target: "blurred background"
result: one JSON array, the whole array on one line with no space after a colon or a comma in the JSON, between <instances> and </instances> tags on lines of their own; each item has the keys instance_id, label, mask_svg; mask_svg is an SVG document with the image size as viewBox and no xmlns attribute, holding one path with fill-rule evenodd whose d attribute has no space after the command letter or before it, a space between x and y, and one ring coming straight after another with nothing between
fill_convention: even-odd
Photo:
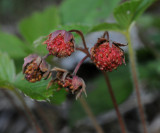
<instances>
[{"instance_id":1,"label":"blurred background","mask_svg":"<svg viewBox=\"0 0 160 133\"><path fill-rule=\"evenodd\" d=\"M103 32L95 32L87 34L88 26L102 22L114 22L113 12L114 8L126 0L102 0L98 1L86 0L76 1L70 0L0 0L0 52L7 53L14 62L16 67L16 75L20 72L24 57L33 52L33 48L35 53L43 55L46 53L46 46L41 46L36 42L40 43L43 39L44 36L57 29L77 29L81 30L86 34L85 38L89 48L91 48L96 42L98 37L102 36ZM79 100L76 101L74 96L71 94L67 94L64 102L57 102L59 105L41 100L34 100L26 95L22 94L22 96L28 107L24 107L17 96L13 92L6 89L0 89L0 133L34 133L36 132L28 118L27 110L30 109L34 116L33 116L44 133L96 133L95 129ZM141 97L145 110L148 127L147 127L150 133L160 133L160 51L160 1L157 1L152 4L138 20L132 29L131 34L134 49L136 50L137 64L137 70L139 74L141 93ZM84 79L86 83L88 96L86 100L97 120L97 121L103 129L105 133L120 133L120 130L116 114L104 79L102 74L88 58L83 64L77 74ZM128 60L127 46L125 49L124 47L126 61L126 65L122 65L116 70L109 74L111 82L119 107L124 119L128 133L140 133L142 132L140 119L138 114L136 96L133 88ZM67 69L72 72L77 63L84 57L84 54L80 52L75 52L71 57L63 59L51 58L48 61L57 66ZM115 32L109 32L111 40L126 44L127 42L122 34ZM76 38L78 43L81 44L80 38ZM21 50L21 47L26 47L26 49ZM96 11L101 11L98 15ZM10 66L6 63L6 67Z\"/></svg>"}]
</instances>

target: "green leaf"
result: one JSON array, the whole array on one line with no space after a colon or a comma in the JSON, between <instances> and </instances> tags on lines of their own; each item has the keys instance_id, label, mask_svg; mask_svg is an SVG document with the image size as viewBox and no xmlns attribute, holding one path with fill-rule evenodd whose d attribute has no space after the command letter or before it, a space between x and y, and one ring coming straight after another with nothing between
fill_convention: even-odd
<instances>
[{"instance_id":1,"label":"green leaf","mask_svg":"<svg viewBox=\"0 0 160 133\"><path fill-rule=\"evenodd\" d=\"M134 1L129 1L125 2L116 8L115 7L114 14L114 15L118 23L123 27L127 29L128 28L129 28L132 23L145 11L145 9L149 7L154 1L155 0L132 0Z\"/></svg>"},{"instance_id":2,"label":"green leaf","mask_svg":"<svg viewBox=\"0 0 160 133\"><path fill-rule=\"evenodd\" d=\"M103 23L101 24L96 25L91 28L90 32L102 31L106 30L113 31L122 32L123 30L123 28L119 27L121 26L115 23Z\"/></svg>"},{"instance_id":3,"label":"green leaf","mask_svg":"<svg viewBox=\"0 0 160 133\"><path fill-rule=\"evenodd\" d=\"M66 97L67 93L63 87L62 89L58 91L54 91L53 96L49 98L50 103L56 104L60 104L66 100Z\"/></svg>"},{"instance_id":4,"label":"green leaf","mask_svg":"<svg viewBox=\"0 0 160 133\"><path fill-rule=\"evenodd\" d=\"M34 83L31 83L24 79L24 75L21 73L19 74L18 74L15 82L14 85L26 95L33 99L38 100L45 100L52 103L56 104L60 104L61 103L65 100L66 96L66 93L63 92L64 89L60 90L61 91L56 91L58 87L58 85L57 84L53 84L49 89L46 89L48 84L50 80L51 79L46 80L42 80L38 82Z\"/></svg>"},{"instance_id":5,"label":"green leaf","mask_svg":"<svg viewBox=\"0 0 160 133\"><path fill-rule=\"evenodd\" d=\"M9 83L8 82L1 79L0 80L0 89L7 89L5 88L9 89L7 88L12 89L13 87L13 85Z\"/></svg>"},{"instance_id":6,"label":"green leaf","mask_svg":"<svg viewBox=\"0 0 160 133\"><path fill-rule=\"evenodd\" d=\"M55 28L60 24L59 15L58 17L58 12L57 8L53 6L53 7L48 8L42 12L38 12L31 14L33 15L21 21L19 25L20 31L21 33L27 41L28 42L30 43L32 48L35 49L37 53L41 53L45 54L47 53L46 46L44 45L40 45L37 47L34 46L33 42L39 38L41 36L46 36Z\"/></svg>"},{"instance_id":7,"label":"green leaf","mask_svg":"<svg viewBox=\"0 0 160 133\"><path fill-rule=\"evenodd\" d=\"M1 53L0 51L0 81L3 81L8 83L8 82L12 83L14 80L16 76L15 67L13 60L11 60L7 53Z\"/></svg>"},{"instance_id":8,"label":"green leaf","mask_svg":"<svg viewBox=\"0 0 160 133\"><path fill-rule=\"evenodd\" d=\"M90 26L89 25L79 24L70 24L66 25L61 25L57 27L57 30L67 30L65 31L73 30L74 29L79 30L83 32L83 34L87 34L90 29Z\"/></svg>"},{"instance_id":9,"label":"green leaf","mask_svg":"<svg viewBox=\"0 0 160 133\"><path fill-rule=\"evenodd\" d=\"M116 7L120 0L111 0L113 1L107 0L78 0L80 1L72 0L64 0L60 7L60 11L62 18L62 20L63 24L78 23L88 24L92 25L93 24L97 24L98 22L106 20L106 19L112 12L115 7Z\"/></svg>"},{"instance_id":10,"label":"green leaf","mask_svg":"<svg viewBox=\"0 0 160 133\"><path fill-rule=\"evenodd\" d=\"M26 56L28 52L27 50L28 50L27 46L17 37L13 35L1 32L0 33L0 50L4 52L6 52L11 56L9 57L16 58L22 58Z\"/></svg>"}]
</instances>

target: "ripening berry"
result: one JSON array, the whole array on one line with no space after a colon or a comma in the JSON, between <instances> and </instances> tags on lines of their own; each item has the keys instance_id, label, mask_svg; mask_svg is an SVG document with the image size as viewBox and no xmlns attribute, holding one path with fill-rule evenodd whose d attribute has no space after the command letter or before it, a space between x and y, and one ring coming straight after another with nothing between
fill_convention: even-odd
<instances>
[{"instance_id":1,"label":"ripening berry","mask_svg":"<svg viewBox=\"0 0 160 133\"><path fill-rule=\"evenodd\" d=\"M25 74L25 79L29 81L30 82L35 83L33 82L39 81L43 78L46 78L48 76L49 72L49 67L47 63L39 56L35 54L31 54L33 55L29 55L28 57L24 58L23 70L23 74Z\"/></svg>"},{"instance_id":2,"label":"ripening berry","mask_svg":"<svg viewBox=\"0 0 160 133\"><path fill-rule=\"evenodd\" d=\"M107 39L101 38L100 38L97 43L96 43L94 47L91 48L91 57L93 61L100 70L109 71L111 72L113 69L117 69L116 68L124 63L125 65L124 53L122 49L118 46L116 46L113 42L111 47Z\"/></svg>"},{"instance_id":3,"label":"ripening berry","mask_svg":"<svg viewBox=\"0 0 160 133\"><path fill-rule=\"evenodd\" d=\"M64 30L58 30L54 32L50 34L49 33L48 39L43 43L46 44L47 44L47 50L48 50L50 54L54 55L60 58L62 57L66 57L71 55L74 51L75 47L74 44L75 46L74 41L74 35L73 37L72 33L69 32Z\"/></svg>"},{"instance_id":4,"label":"ripening berry","mask_svg":"<svg viewBox=\"0 0 160 133\"><path fill-rule=\"evenodd\" d=\"M53 78L48 85L48 89L53 83L57 83L59 86L58 90L62 88L66 88L68 92L69 91L73 93L71 94L76 94L76 99L80 97L82 92L84 92L86 96L87 96L85 88L86 88L86 87L85 83L83 79L75 75L71 75L67 70L55 67L51 70L52 72L55 71L57 72L56 77L56 78L51 77Z\"/></svg>"},{"instance_id":5,"label":"ripening berry","mask_svg":"<svg viewBox=\"0 0 160 133\"><path fill-rule=\"evenodd\" d=\"M67 76L66 77L64 81L63 81L59 79L55 80L55 82L57 82L60 87L65 87L63 88L69 89L67 90L73 93L71 94L76 94L76 99L78 99L81 95L82 92L84 92L87 97L87 95L85 89L86 86L82 78L81 78L77 76L73 76L69 75Z\"/></svg>"}]
</instances>

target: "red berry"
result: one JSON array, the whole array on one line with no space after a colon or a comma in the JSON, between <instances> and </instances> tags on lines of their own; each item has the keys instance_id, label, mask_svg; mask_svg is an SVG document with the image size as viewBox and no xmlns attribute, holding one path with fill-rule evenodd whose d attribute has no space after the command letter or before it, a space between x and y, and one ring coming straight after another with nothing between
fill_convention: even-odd
<instances>
[{"instance_id":1,"label":"red berry","mask_svg":"<svg viewBox=\"0 0 160 133\"><path fill-rule=\"evenodd\" d=\"M46 44L47 44L47 50L48 50L50 54L54 55L60 58L61 57L66 57L71 55L74 51L75 44L74 43L74 38L72 34L71 33L64 30L58 30L50 34L49 35L48 39L43 43Z\"/></svg>"},{"instance_id":2,"label":"red berry","mask_svg":"<svg viewBox=\"0 0 160 133\"><path fill-rule=\"evenodd\" d=\"M96 43L94 47L91 48L91 57L93 61L100 70L109 71L111 71L124 63L125 65L124 53L122 49L117 46L113 43L112 42L112 46L110 46L109 41L107 39L101 38L100 38L97 43Z\"/></svg>"},{"instance_id":3,"label":"red berry","mask_svg":"<svg viewBox=\"0 0 160 133\"><path fill-rule=\"evenodd\" d=\"M29 57L24 58L23 71L23 72L25 75L26 80L28 80L28 81L33 83L37 81L40 81L43 77L46 78L48 76L49 72L49 67L48 65L42 58L35 54L31 55L27 56Z\"/></svg>"}]
</instances>

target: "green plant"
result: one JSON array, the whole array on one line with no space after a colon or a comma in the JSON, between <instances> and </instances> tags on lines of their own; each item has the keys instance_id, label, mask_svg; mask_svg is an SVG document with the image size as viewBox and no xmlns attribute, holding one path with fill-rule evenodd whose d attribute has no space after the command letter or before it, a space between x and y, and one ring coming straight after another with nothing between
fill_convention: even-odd
<instances>
[{"instance_id":1,"label":"green plant","mask_svg":"<svg viewBox=\"0 0 160 133\"><path fill-rule=\"evenodd\" d=\"M21 21L19 25L20 32L25 40L23 41L16 37L12 35L0 32L0 37L1 41L0 45L0 49L8 53L8 54L0 52L0 88L17 88L24 93L33 99L38 100L44 100L51 103L58 104L65 101L67 92L63 89L56 91L59 87L58 84L53 84L47 91L46 87L49 83L51 79L46 80L42 80L33 84L23 80L22 71L18 75L15 71L19 72L22 65L22 58L32 53L36 53L42 55L46 55L47 53L46 46L41 44L44 40L46 35L48 35L52 31L65 29L65 30L78 33L82 38L84 44L84 48L80 48L79 44L76 44L77 49L87 54L85 58L77 66L74 72L76 74L82 62L88 57L91 57L87 47L83 36L92 32L101 31L114 31L122 33L125 36L128 43L128 49L133 82L134 86L136 90L141 119L143 124L144 133L147 133L145 120L143 108L141 104L139 89L139 84L136 67L135 53L132 47L130 32L137 19L145 10L148 7L155 1L153 0L133 0L125 2L118 6L117 5L120 0L113 0L112 2L100 0L95 1L93 5L91 0L85 0L85 7L83 1L76 2L73 0L69 0L62 3L59 8L53 7L49 8L43 12L39 13L35 13L31 16ZM123 133L125 132L123 121L118 110L118 106L113 93L111 85L109 82L108 76L104 72L107 82L108 86L114 102L114 107L116 108L119 120L121 124L121 128ZM115 23L98 23L102 20L109 16L114 9ZM76 43L81 39L74 33ZM71 5L73 7L79 5L74 11L70 9ZM16 62L20 62L15 67L14 63L12 59ZM81 5L83 5L84 10L81 10ZM105 8L107 4L109 8ZM100 8L102 10L94 10ZM88 12L88 7L91 9ZM56 65L56 62L51 63ZM129 94L128 91L126 98ZM84 17L84 12L86 14ZM81 30L82 32L77 31Z\"/></svg>"}]
</instances>

